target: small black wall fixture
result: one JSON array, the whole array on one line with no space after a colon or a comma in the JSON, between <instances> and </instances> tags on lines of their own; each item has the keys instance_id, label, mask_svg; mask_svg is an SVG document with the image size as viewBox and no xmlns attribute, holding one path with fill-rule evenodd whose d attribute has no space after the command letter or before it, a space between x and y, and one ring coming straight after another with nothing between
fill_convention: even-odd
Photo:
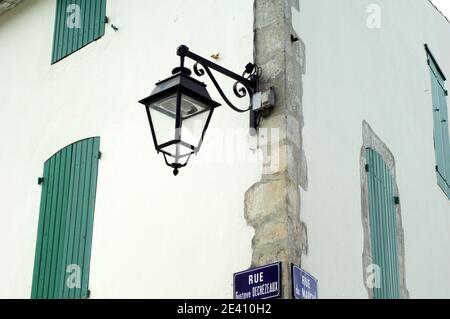
<instances>
[{"instance_id":1,"label":"small black wall fixture","mask_svg":"<svg viewBox=\"0 0 450 319\"><path fill-rule=\"evenodd\" d=\"M170 77L157 83L155 88L149 96L138 102L145 106L156 151L163 154L166 164L172 168L175 176L179 174L179 169L186 166L191 156L198 153L215 108L221 105L210 97L205 84L191 77L192 71L184 65L187 57L195 62L193 68L194 72L199 78L207 74L225 103L233 110L240 113L250 112L250 134L255 135L261 118L262 113L273 107L275 102L273 88L263 94L259 90L259 81L262 72L261 68L251 62L247 64L241 76L190 51L187 46L181 45L177 50L177 54L180 58L180 66L175 68ZM241 109L232 104L225 94L212 72L212 70L236 81L233 87L234 94L239 98L250 97L250 106L246 109Z\"/></svg>"}]
</instances>

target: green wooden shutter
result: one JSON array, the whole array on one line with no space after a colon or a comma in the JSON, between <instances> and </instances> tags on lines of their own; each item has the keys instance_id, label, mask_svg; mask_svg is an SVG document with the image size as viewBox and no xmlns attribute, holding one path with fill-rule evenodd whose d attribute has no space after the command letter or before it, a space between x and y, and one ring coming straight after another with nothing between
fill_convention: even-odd
<instances>
[{"instance_id":1,"label":"green wooden shutter","mask_svg":"<svg viewBox=\"0 0 450 319\"><path fill-rule=\"evenodd\" d=\"M379 266L381 271L380 276L380 287L373 288L373 294L375 299L396 299L400 298L400 294L399 265L397 249L397 221L395 203L394 182L388 168L384 162L380 154L371 149L366 149L366 162L369 168L368 177L368 187L369 217L372 259L372 263Z\"/></svg>"},{"instance_id":2,"label":"green wooden shutter","mask_svg":"<svg viewBox=\"0 0 450 319\"><path fill-rule=\"evenodd\" d=\"M447 92L445 89L445 78L435 60L432 56L430 52L428 52L428 61L430 68L432 87L432 101L433 109L434 131L434 141L436 160L436 167L438 184L450 200L450 144L448 118L447 101Z\"/></svg>"},{"instance_id":3,"label":"green wooden shutter","mask_svg":"<svg viewBox=\"0 0 450 319\"><path fill-rule=\"evenodd\" d=\"M100 138L96 137L83 140L68 146L57 153L44 164L44 176L42 188L34 269L32 289L32 299L68 298L73 299L87 298L94 213L97 179ZM74 275L73 271L67 272L69 265L76 265L80 271L80 285L71 288L67 283Z\"/></svg>"},{"instance_id":4,"label":"green wooden shutter","mask_svg":"<svg viewBox=\"0 0 450 319\"><path fill-rule=\"evenodd\" d=\"M57 0L53 46L52 63L56 63L60 60L103 36L105 32L106 0Z\"/></svg>"}]
</instances>

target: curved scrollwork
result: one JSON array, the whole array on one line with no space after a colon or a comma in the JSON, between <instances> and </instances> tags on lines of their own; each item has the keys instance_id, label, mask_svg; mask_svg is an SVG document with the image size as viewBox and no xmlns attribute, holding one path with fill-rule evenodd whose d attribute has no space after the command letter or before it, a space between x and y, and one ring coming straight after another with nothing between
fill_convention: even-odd
<instances>
[{"instance_id":1,"label":"curved scrollwork","mask_svg":"<svg viewBox=\"0 0 450 319\"><path fill-rule=\"evenodd\" d=\"M237 97L242 98L246 96L247 94L247 89L243 84L239 82L235 82L234 86L233 84L233 89L234 93ZM239 89L239 85L242 85L241 89L240 87Z\"/></svg>"},{"instance_id":2,"label":"curved scrollwork","mask_svg":"<svg viewBox=\"0 0 450 319\"><path fill-rule=\"evenodd\" d=\"M204 76L206 72L216 88L223 99L230 108L237 112L243 113L251 110L251 105L246 109L240 109L231 103L229 99L226 96L209 68L201 63L202 62L197 61L194 65L193 69L195 74L200 77ZM238 81L233 85L233 91L235 95L239 98L243 98L249 95L251 100L253 93L253 89L242 83Z\"/></svg>"},{"instance_id":3,"label":"curved scrollwork","mask_svg":"<svg viewBox=\"0 0 450 319\"><path fill-rule=\"evenodd\" d=\"M203 67L199 62L196 62L194 65L193 70L194 68L194 73L198 76L200 77L204 75L205 73L204 69L202 68L198 68L200 67L198 66Z\"/></svg>"}]
</instances>

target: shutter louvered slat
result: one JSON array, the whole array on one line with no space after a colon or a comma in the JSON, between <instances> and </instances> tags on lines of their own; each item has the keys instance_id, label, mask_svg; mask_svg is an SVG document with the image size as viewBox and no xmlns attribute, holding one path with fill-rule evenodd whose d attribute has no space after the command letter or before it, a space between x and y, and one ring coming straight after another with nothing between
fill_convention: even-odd
<instances>
[{"instance_id":1,"label":"shutter louvered slat","mask_svg":"<svg viewBox=\"0 0 450 319\"><path fill-rule=\"evenodd\" d=\"M60 227L58 247L57 258L57 267L55 279L54 296L57 300L58 299L62 298L62 293L61 288L64 284L64 274L66 270L63 263L64 249L64 244L65 240L67 217L68 209L68 198L69 192L71 171L72 161L72 144L66 148L66 158L64 168L65 172L64 177L65 175L62 194L63 195Z\"/></svg>"},{"instance_id":2,"label":"shutter louvered slat","mask_svg":"<svg viewBox=\"0 0 450 319\"><path fill-rule=\"evenodd\" d=\"M82 224L82 219L85 197L85 191L84 189L86 176L87 172L86 168L87 154L87 140L81 142L80 155L80 169L78 183L78 188L77 205L75 215L75 227L73 237L73 243L71 264L78 265L76 266L81 267L81 265L78 254L81 239L80 236ZM76 299L80 294L79 292L81 287L77 288L71 289L69 295L71 299Z\"/></svg>"},{"instance_id":3,"label":"shutter louvered slat","mask_svg":"<svg viewBox=\"0 0 450 319\"><path fill-rule=\"evenodd\" d=\"M38 225L38 231L36 247L35 254L35 265L33 273L33 277L32 298L37 300L38 294L38 287L39 277L41 266L41 261L43 254L43 236L40 236L43 232L45 222L45 218L46 206L49 188L49 182L48 180L50 172L50 164L48 161L44 166L44 181L42 185L41 199L40 206L40 211Z\"/></svg>"},{"instance_id":4,"label":"shutter louvered slat","mask_svg":"<svg viewBox=\"0 0 450 319\"><path fill-rule=\"evenodd\" d=\"M93 149L91 161L92 169L92 173L90 177L90 195L88 201L88 215L87 222L84 260L83 261L83 267L84 275L82 278L82 291L83 295L82 298L87 298L89 275L90 263L92 236L93 238L94 211L95 205L98 174L100 140L100 138L93 139Z\"/></svg>"},{"instance_id":5,"label":"shutter louvered slat","mask_svg":"<svg viewBox=\"0 0 450 319\"><path fill-rule=\"evenodd\" d=\"M54 298L55 284L57 269L58 269L57 264L58 253L59 239L61 223L61 219L63 212L62 204L64 192L63 193L65 174L66 149L64 149L56 156L60 158L58 166L58 184L57 191L55 212L53 229L54 229L52 236L52 242L50 244L52 248L50 253L52 258L51 259L50 265L48 282L49 286L48 291L47 298Z\"/></svg>"},{"instance_id":6,"label":"shutter louvered slat","mask_svg":"<svg viewBox=\"0 0 450 319\"><path fill-rule=\"evenodd\" d=\"M42 234L43 238L41 257L40 264L40 272L38 282L38 286L37 299L47 298L44 293L46 266L47 266L48 250L48 241L50 225L51 213L52 199L54 196L54 189L53 191L54 183L55 158L50 159L50 171L48 179L49 185L50 183L46 201L46 205L44 226L42 230Z\"/></svg>"},{"instance_id":7,"label":"shutter louvered slat","mask_svg":"<svg viewBox=\"0 0 450 319\"><path fill-rule=\"evenodd\" d=\"M68 208L70 218L68 228L68 239L66 243L65 242L67 253L66 258L64 263L65 269L65 273L68 266L73 264L72 255L73 257L74 238L76 223L76 211L78 202L79 186L79 181L81 161L81 143L77 143L74 147L74 156L73 180L73 184L70 195L71 199L71 204ZM64 291L63 298L66 299L70 298L70 291L73 289L69 289L67 285L67 279L69 279L66 272L65 277Z\"/></svg>"}]
</instances>

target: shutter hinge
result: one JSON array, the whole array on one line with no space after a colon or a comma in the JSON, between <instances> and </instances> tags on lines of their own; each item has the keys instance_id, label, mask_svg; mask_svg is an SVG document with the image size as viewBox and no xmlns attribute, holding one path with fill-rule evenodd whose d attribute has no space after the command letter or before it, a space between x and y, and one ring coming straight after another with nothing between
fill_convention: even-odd
<instances>
[{"instance_id":1,"label":"shutter hinge","mask_svg":"<svg viewBox=\"0 0 450 319\"><path fill-rule=\"evenodd\" d=\"M98 159L100 160L102 157L102 153L100 150L98 153Z\"/></svg>"},{"instance_id":2,"label":"shutter hinge","mask_svg":"<svg viewBox=\"0 0 450 319\"><path fill-rule=\"evenodd\" d=\"M436 170L434 171L439 172L439 168L436 164L435 169Z\"/></svg>"},{"instance_id":3,"label":"shutter hinge","mask_svg":"<svg viewBox=\"0 0 450 319\"><path fill-rule=\"evenodd\" d=\"M105 17L104 23L107 24L109 23L109 18L110 17L106 16Z\"/></svg>"},{"instance_id":4,"label":"shutter hinge","mask_svg":"<svg viewBox=\"0 0 450 319\"><path fill-rule=\"evenodd\" d=\"M400 197L396 196L394 198L394 203L395 205L399 205L400 203Z\"/></svg>"},{"instance_id":5,"label":"shutter hinge","mask_svg":"<svg viewBox=\"0 0 450 319\"><path fill-rule=\"evenodd\" d=\"M369 164L366 164L365 167L365 171L368 172L369 172Z\"/></svg>"},{"instance_id":6,"label":"shutter hinge","mask_svg":"<svg viewBox=\"0 0 450 319\"><path fill-rule=\"evenodd\" d=\"M91 293L90 289L88 289L86 294L86 298L89 299L91 295Z\"/></svg>"},{"instance_id":7,"label":"shutter hinge","mask_svg":"<svg viewBox=\"0 0 450 319\"><path fill-rule=\"evenodd\" d=\"M445 90L445 96L448 96L448 92L449 91Z\"/></svg>"},{"instance_id":8,"label":"shutter hinge","mask_svg":"<svg viewBox=\"0 0 450 319\"><path fill-rule=\"evenodd\" d=\"M38 180L38 185L42 185L44 181L44 177L39 177Z\"/></svg>"}]
</instances>

